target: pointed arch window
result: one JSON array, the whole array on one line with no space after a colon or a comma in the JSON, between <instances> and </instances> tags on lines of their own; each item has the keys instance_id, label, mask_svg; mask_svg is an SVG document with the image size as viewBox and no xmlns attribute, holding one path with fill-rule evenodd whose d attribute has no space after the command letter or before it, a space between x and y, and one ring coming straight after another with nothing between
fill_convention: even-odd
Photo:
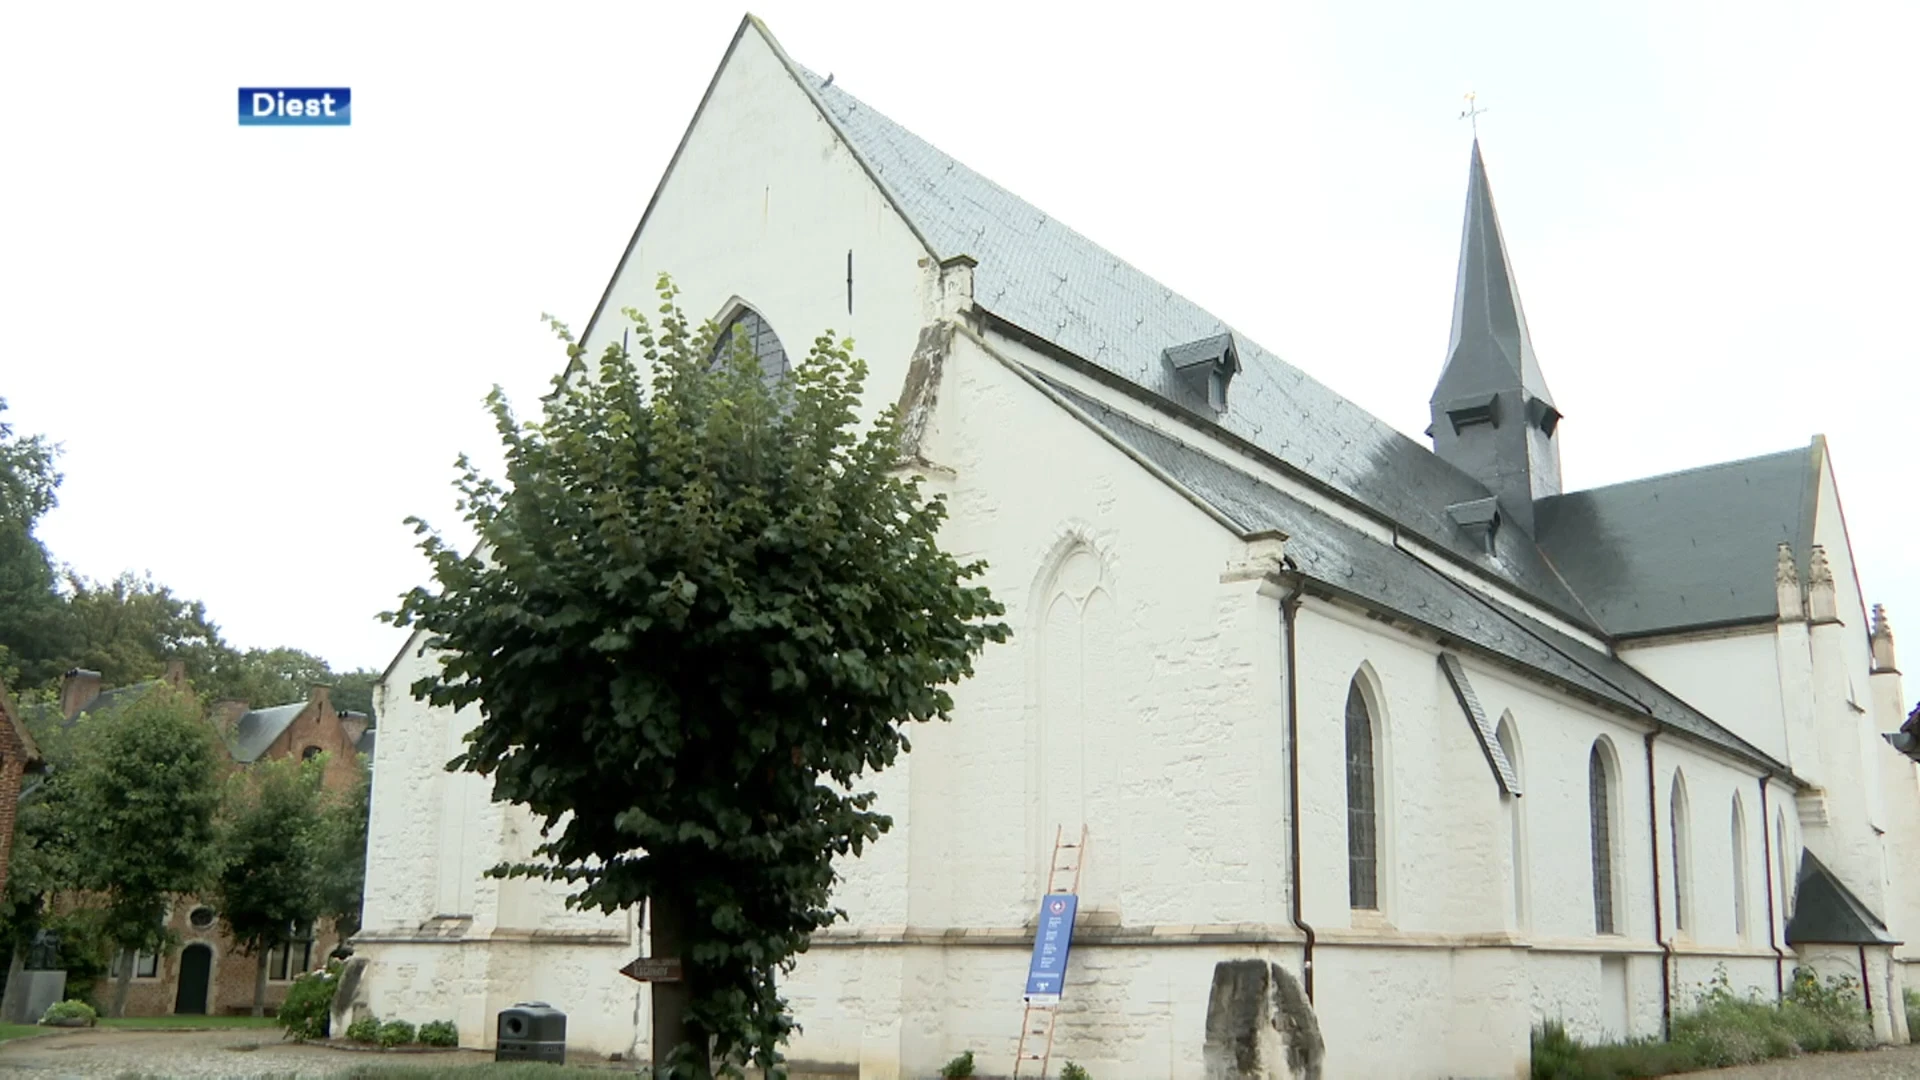
<instances>
[{"instance_id":1,"label":"pointed arch window","mask_svg":"<svg viewBox=\"0 0 1920 1080\"><path fill-rule=\"evenodd\" d=\"M1738 939L1744 941L1749 937L1748 898L1747 840L1742 801L1737 794L1732 801L1731 820L1731 832L1733 879L1733 909L1735 932Z\"/></svg>"},{"instance_id":2,"label":"pointed arch window","mask_svg":"<svg viewBox=\"0 0 1920 1080\"><path fill-rule=\"evenodd\" d=\"M789 365L785 349L767 321L754 309L741 304L724 323L715 339L710 359L711 366L718 368L729 359L738 342L744 341L746 347L758 362L765 378L776 379L787 373Z\"/></svg>"},{"instance_id":3,"label":"pointed arch window","mask_svg":"<svg viewBox=\"0 0 1920 1080\"><path fill-rule=\"evenodd\" d=\"M1597 741L1590 752L1589 771L1590 828L1592 879L1596 934L1616 934L1615 905L1615 871L1613 849L1613 806L1616 802L1612 775L1604 745Z\"/></svg>"},{"instance_id":4,"label":"pointed arch window","mask_svg":"<svg viewBox=\"0 0 1920 1080\"><path fill-rule=\"evenodd\" d=\"M1510 793L1502 796L1509 818L1511 856L1513 922L1516 928L1525 928L1528 920L1528 874L1524 812L1521 797ZM1504 753L1515 777L1522 785L1518 790L1525 790L1522 767L1512 715L1502 715L1495 734L1496 740Z\"/></svg>"},{"instance_id":5,"label":"pointed arch window","mask_svg":"<svg viewBox=\"0 0 1920 1080\"><path fill-rule=\"evenodd\" d=\"M1378 802L1376 740L1373 719L1357 677L1351 684L1345 710L1345 728L1350 908L1376 911L1379 907L1378 882Z\"/></svg>"},{"instance_id":6,"label":"pointed arch window","mask_svg":"<svg viewBox=\"0 0 1920 1080\"><path fill-rule=\"evenodd\" d=\"M1673 879L1675 931L1687 931L1692 924L1691 911L1692 891L1689 810L1684 777L1677 769L1672 782L1670 797L1670 842Z\"/></svg>"}]
</instances>

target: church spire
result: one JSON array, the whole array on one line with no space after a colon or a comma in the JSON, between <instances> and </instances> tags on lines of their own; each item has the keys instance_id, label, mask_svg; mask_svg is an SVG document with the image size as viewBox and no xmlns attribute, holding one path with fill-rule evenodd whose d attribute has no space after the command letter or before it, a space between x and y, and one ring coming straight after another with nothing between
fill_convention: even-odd
<instances>
[{"instance_id":1,"label":"church spire","mask_svg":"<svg viewBox=\"0 0 1920 1080\"><path fill-rule=\"evenodd\" d=\"M1430 402L1435 453L1485 484L1496 497L1502 516L1531 533L1534 500L1561 491L1556 432L1559 416L1533 351L1524 314L1494 206L1478 139L1473 144L1450 341L1446 363Z\"/></svg>"}]
</instances>

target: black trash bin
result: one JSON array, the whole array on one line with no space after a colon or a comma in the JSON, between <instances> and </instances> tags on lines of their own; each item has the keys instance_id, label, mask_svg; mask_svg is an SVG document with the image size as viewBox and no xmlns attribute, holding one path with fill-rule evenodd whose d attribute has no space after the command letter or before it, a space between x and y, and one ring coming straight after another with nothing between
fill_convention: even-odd
<instances>
[{"instance_id":1,"label":"black trash bin","mask_svg":"<svg viewBox=\"0 0 1920 1080\"><path fill-rule=\"evenodd\" d=\"M500 1012L497 1018L496 1061L536 1061L564 1064L566 1043L566 1014L544 1002L522 1002Z\"/></svg>"}]
</instances>

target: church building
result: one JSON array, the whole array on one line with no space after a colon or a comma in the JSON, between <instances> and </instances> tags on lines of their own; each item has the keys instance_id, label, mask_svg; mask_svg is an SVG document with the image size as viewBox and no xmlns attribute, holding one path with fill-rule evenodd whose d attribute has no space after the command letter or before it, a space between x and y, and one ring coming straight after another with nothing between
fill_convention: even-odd
<instances>
[{"instance_id":1,"label":"church building","mask_svg":"<svg viewBox=\"0 0 1920 1080\"><path fill-rule=\"evenodd\" d=\"M782 987L804 1029L787 1050L792 1061L859 1078L924 1077L964 1050L990 1075L1012 1072L1034 926L1059 836L1087 835L1074 943L1052 1055L1108 1077L1200 1078L1208 993L1218 961L1268 959L1298 976L1319 1017L1330 1078L1524 1077L1531 1028L1558 1019L1582 1039L1658 1036L1716 974L1771 1001L1801 965L1854 980L1881 1039L1906 1041L1902 974L1920 930L1920 777L1888 739L1905 717L1891 630L1859 590L1835 473L1822 438L1769 455L1578 492L1563 489L1560 454L1583 452L1535 355L1479 145L1472 146L1450 341L1437 342L1426 442L1403 435L1210 314L800 65L751 17L743 21L582 337L590 355L621 336L623 307L652 308L656 275L671 272L690 316L748 328L770 372L783 371L823 329L851 337L870 367L868 413L896 404L907 421L903 461L951 506L943 544L961 560L983 559L1014 636L984 653L949 723L915 728L912 753L873 781L894 831L840 868L847 921L819 934ZM488 781L442 770L478 717L414 702L407 688L438 662L416 635L384 676L362 932L369 1005L382 1018L455 1020L464 1045L491 1046L497 1010L532 999L564 1009L574 1047L647 1058L646 990L618 970L647 947L644 924L565 908L560 886L481 876L538 843L530 816L490 800Z\"/></svg>"}]
</instances>

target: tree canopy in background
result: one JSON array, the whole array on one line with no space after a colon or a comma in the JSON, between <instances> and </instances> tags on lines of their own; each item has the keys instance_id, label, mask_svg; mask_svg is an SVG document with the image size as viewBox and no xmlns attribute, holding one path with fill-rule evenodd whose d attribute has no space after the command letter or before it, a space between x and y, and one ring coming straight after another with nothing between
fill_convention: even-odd
<instances>
[{"instance_id":1,"label":"tree canopy in background","mask_svg":"<svg viewBox=\"0 0 1920 1080\"><path fill-rule=\"evenodd\" d=\"M269 951L286 944L323 914L322 862L325 845L323 822L328 799L323 787L325 757L307 760L279 759L260 762L227 778L226 811L220 824L220 863L215 891L216 909L234 941L256 961L252 1015L264 1015Z\"/></svg>"},{"instance_id":2,"label":"tree canopy in background","mask_svg":"<svg viewBox=\"0 0 1920 1080\"><path fill-rule=\"evenodd\" d=\"M125 686L160 676L170 660L181 660L203 703L235 698L259 708L306 699L313 683L332 683L335 708L371 713L371 689L379 674L366 669L336 674L322 658L294 648L242 649L229 645L201 602L179 596L149 576L124 573L106 582L91 581L58 565L34 532L39 521L56 506L61 475L55 468L60 449L42 436L18 436L4 419L6 401L0 398L0 678L17 690L49 689L71 668L99 671L104 687Z\"/></svg>"},{"instance_id":3,"label":"tree canopy in background","mask_svg":"<svg viewBox=\"0 0 1920 1080\"><path fill-rule=\"evenodd\" d=\"M453 767L493 777L495 798L526 805L545 823L534 863L494 871L566 881L579 887L571 902L608 911L649 904L654 955L683 959L685 983L654 983L654 1052L681 1076L709 1076L708 1040L718 1061L772 1067L794 1024L775 983L815 932L844 914L830 906L834 858L857 854L891 826L861 782L907 749L906 723L949 718L950 692L988 642L1006 639L1001 606L971 580L985 567L953 560L936 542L946 508L899 469L899 432L891 412L862 433L857 413L866 366L828 334L817 339L806 362L770 383L744 339L715 345L715 327L691 330L664 278L659 330L630 310L646 371L614 345L591 376L561 381L538 422L517 423L498 389L490 400L507 455L504 486L465 466L460 502L485 554L465 555L426 533L437 588L406 595L395 623L425 628L443 666L412 689L439 707L477 706L481 720Z\"/></svg>"}]
</instances>

